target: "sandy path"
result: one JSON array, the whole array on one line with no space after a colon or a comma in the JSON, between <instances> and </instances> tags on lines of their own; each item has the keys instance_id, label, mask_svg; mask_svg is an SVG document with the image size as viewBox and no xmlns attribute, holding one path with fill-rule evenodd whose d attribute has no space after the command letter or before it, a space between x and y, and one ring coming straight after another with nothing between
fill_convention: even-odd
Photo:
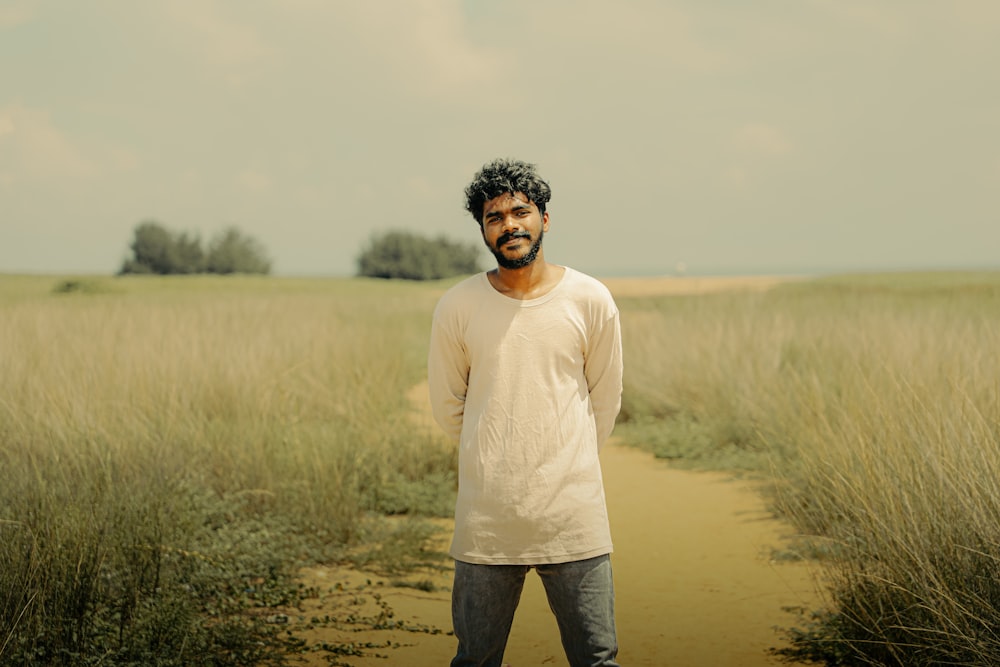
<instances>
[{"instance_id":1,"label":"sandy path","mask_svg":"<svg viewBox=\"0 0 1000 667\"><path fill-rule=\"evenodd\" d=\"M783 643L774 626L789 626L794 618L781 609L786 606L814 604L812 580L805 565L769 562L770 548L780 546L784 527L767 513L760 498L752 489L721 474L697 473L671 469L645 452L611 444L601 453L615 549L613 557L621 665L636 667L753 667L783 664L769 656L768 649ZM515 667L566 664L558 638L558 630L546 602L540 580L532 574L515 619L506 658ZM441 661L429 664L447 665L446 656Z\"/></svg>"},{"instance_id":2,"label":"sandy path","mask_svg":"<svg viewBox=\"0 0 1000 667\"><path fill-rule=\"evenodd\" d=\"M762 500L747 483L729 480L724 474L672 470L646 453L611 443L601 452L616 551L614 556L621 663L627 667L660 667L679 664L688 667L759 667L783 664L768 655L768 648L783 644L776 627L786 627L795 621L782 607L791 606L817 607L809 570L804 564L769 561L769 549L780 546L785 527L766 512ZM338 582L347 591L360 590L362 598L375 590L393 608L395 619L440 630L438 635L396 631L346 632L323 628L306 633L307 639L404 644L401 648L369 650L384 657L342 658L356 667L381 665L446 666L454 652L455 640L446 633L450 629L449 572L430 577L442 590L433 593L379 586L381 578L320 568L306 573L306 582L328 592ZM566 664L558 638L558 632L537 576L530 574L516 618L505 658L515 667ZM321 616L352 593L338 593L306 602L306 614ZM317 654L309 664L328 665Z\"/></svg>"},{"instance_id":3,"label":"sandy path","mask_svg":"<svg viewBox=\"0 0 1000 667\"><path fill-rule=\"evenodd\" d=\"M602 455L615 547L614 560L622 665L749 666L781 664L768 655L767 650L783 642L775 627L792 625L794 618L782 609L789 606L817 607L811 574L806 565L770 561L771 549L780 546L788 528L770 516L760 496L746 483L731 480L724 474L678 471L637 450L611 445Z\"/></svg>"},{"instance_id":4,"label":"sandy path","mask_svg":"<svg viewBox=\"0 0 1000 667\"><path fill-rule=\"evenodd\" d=\"M628 667L760 667L784 664L768 655L768 648L785 645L778 629L796 622L784 607L817 608L819 603L807 564L769 561L770 549L780 547L789 528L769 515L761 498L747 482L735 481L723 473L702 473L672 469L652 455L611 442L601 453L615 549L614 560L621 665ZM401 644L396 648L366 648L367 657L345 656L338 659L355 667L396 666L443 667L449 664L456 642L450 634L450 573L419 574L415 579L429 579L440 589L430 593L384 585L386 580L356 572L319 568L303 572L304 582L325 592L320 598L307 600L298 616L305 619L333 612L344 617L344 604L354 602L358 615L378 613L378 601L392 608L393 618L440 634L400 631L359 632L325 626L296 634L310 641L343 641ZM566 665L556 626L537 575L530 575L515 619L505 659L515 667ZM611 287L617 295L661 292L676 287L676 279L665 279L654 288L650 280L621 279ZM434 428L426 401L426 387L415 387L410 399L417 405L420 428ZM762 279L738 283L741 288L765 289L778 280ZM330 665L323 652L303 657L304 665ZM735 279L726 279L723 285L698 284L707 291L736 288Z\"/></svg>"}]
</instances>

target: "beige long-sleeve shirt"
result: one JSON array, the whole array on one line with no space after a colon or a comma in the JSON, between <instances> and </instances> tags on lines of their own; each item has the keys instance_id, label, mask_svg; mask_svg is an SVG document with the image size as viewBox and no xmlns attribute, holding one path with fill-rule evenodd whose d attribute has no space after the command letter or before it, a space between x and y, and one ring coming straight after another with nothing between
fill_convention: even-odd
<instances>
[{"instance_id":1,"label":"beige long-sleeve shirt","mask_svg":"<svg viewBox=\"0 0 1000 667\"><path fill-rule=\"evenodd\" d=\"M450 552L456 560L486 564L534 564L568 562L610 553L612 549L598 449L611 433L621 402L623 364L618 310L607 288L595 279L568 268L558 285L541 297L523 301L507 297L494 290L485 274L478 274L454 286L440 299L434 314L428 362L429 387L435 419L449 435L459 439L459 481L455 533Z\"/></svg>"}]
</instances>

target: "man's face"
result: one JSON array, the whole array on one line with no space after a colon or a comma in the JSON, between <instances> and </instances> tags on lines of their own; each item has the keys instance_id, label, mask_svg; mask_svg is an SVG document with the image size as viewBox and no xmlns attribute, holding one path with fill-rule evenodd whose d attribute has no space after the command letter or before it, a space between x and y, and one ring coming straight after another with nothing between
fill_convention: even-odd
<instances>
[{"instance_id":1,"label":"man's face","mask_svg":"<svg viewBox=\"0 0 1000 667\"><path fill-rule=\"evenodd\" d=\"M548 231L548 213L541 214L535 204L522 193L506 193L484 203L482 229L484 242L495 257L499 266L509 269L523 268L535 261L541 248L544 232Z\"/></svg>"}]
</instances>

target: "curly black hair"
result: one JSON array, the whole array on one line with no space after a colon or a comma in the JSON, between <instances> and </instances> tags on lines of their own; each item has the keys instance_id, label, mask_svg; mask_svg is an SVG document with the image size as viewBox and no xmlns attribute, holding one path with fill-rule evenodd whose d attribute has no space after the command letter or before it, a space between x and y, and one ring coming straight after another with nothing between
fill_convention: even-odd
<instances>
[{"instance_id":1,"label":"curly black hair","mask_svg":"<svg viewBox=\"0 0 1000 667\"><path fill-rule=\"evenodd\" d=\"M548 184L537 175L535 165L514 159L499 158L483 166L465 190L466 200L466 208L481 226L483 222L483 209L486 202L506 193L522 193L537 206L540 213L544 214L547 202L551 199L551 190Z\"/></svg>"}]
</instances>

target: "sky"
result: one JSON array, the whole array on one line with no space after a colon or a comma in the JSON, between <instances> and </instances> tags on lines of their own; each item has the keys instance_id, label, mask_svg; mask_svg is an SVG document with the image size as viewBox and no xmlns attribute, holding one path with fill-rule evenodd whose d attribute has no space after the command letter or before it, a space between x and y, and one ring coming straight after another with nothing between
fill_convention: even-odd
<instances>
[{"instance_id":1,"label":"sky","mask_svg":"<svg viewBox=\"0 0 1000 667\"><path fill-rule=\"evenodd\" d=\"M1000 268L1000 4L994 0L503 0L143 0L0 0L0 272L114 274L128 255L135 226L146 219L207 239L233 225L262 243L280 275L352 275L358 255L375 234L397 229L481 244L477 225L464 209L463 189L483 164L499 156L532 161L553 189L545 259L600 276L874 271Z\"/></svg>"}]
</instances>

